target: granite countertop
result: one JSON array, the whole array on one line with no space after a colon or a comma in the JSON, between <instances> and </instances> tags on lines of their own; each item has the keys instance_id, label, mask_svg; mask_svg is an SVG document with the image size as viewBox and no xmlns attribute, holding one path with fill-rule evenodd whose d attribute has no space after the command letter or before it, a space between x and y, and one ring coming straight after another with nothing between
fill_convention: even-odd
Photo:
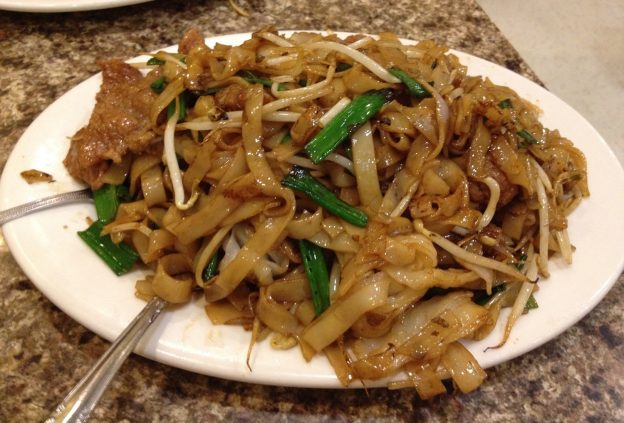
<instances>
[{"instance_id":1,"label":"granite countertop","mask_svg":"<svg viewBox=\"0 0 624 423\"><path fill-rule=\"evenodd\" d=\"M521 357L488 370L488 378L480 389L468 395L446 395L427 402L420 400L414 391L297 389L246 384L195 374L163 365L137 356L131 356L93 414L93 421L408 421L624 421L624 326L620 315L624 305L624 280L621 276L613 289L589 315L554 340ZM369 32L392 31L403 37L415 39L430 38L500 64L536 81L536 76L474 1L342 1L292 2L288 0L256 0L240 1L250 12L249 18L236 15L225 0L168 1L150 2L124 8L69 14L44 15L0 12L0 170L4 166L12 147L35 117L64 92L98 71L95 60L112 56L124 58L175 43L186 29L195 25L208 36L253 30L270 23L282 29L326 29ZM107 348L110 344L71 319L44 297L20 270L0 235L0 421L41 421Z\"/></svg>"}]
</instances>

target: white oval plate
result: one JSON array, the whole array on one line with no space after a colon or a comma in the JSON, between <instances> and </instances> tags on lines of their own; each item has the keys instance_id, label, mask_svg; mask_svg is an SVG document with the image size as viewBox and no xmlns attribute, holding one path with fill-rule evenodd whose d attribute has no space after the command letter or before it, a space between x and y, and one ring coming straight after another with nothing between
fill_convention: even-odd
<instances>
[{"instance_id":1,"label":"white oval plate","mask_svg":"<svg viewBox=\"0 0 624 423\"><path fill-rule=\"evenodd\" d=\"M49 13L85 11L112 8L131 5L146 2L152 0L0 0L0 9L5 10L24 12Z\"/></svg>"},{"instance_id":2,"label":"white oval plate","mask_svg":"<svg viewBox=\"0 0 624 423\"><path fill-rule=\"evenodd\" d=\"M496 345L502 334L504 317L491 336L480 342L466 342L467 346L484 367L490 367L514 358L550 340L581 319L603 298L619 276L624 266L624 226L620 223L624 212L624 173L615 156L601 137L586 120L560 99L536 84L500 66L464 53L455 52L473 75L485 75L496 83L511 86L522 96L538 105L544 111L542 121L548 128L557 128L587 155L591 197L583 202L569 219L569 235L576 248L573 266L567 266L556 256L550 264L551 277L541 282L536 297L540 307L521 317L504 347L484 351L486 347ZM13 255L26 274L49 299L71 317L106 339L113 341L145 304L134 297L134 282L142 274L140 269L118 279L82 242L75 233L85 228L87 216L95 217L94 207L85 203L44 211L6 224L2 230ZM322 355L306 364L297 348L288 351L274 351L264 342L254 347L250 362L253 372L245 365L250 334L237 327L211 325L203 310L202 298L164 314L135 350L141 355L172 366L223 378L265 384L305 387L341 387L331 367ZM0 183L0 208L6 208L52 194L82 188L69 175L62 164L72 135L88 121L101 80L99 73L71 89L42 113L23 134L6 164ZM20 171L34 168L53 174L54 183L28 185L20 176ZM208 43L239 44L251 34L236 34L208 39Z\"/></svg>"}]
</instances>

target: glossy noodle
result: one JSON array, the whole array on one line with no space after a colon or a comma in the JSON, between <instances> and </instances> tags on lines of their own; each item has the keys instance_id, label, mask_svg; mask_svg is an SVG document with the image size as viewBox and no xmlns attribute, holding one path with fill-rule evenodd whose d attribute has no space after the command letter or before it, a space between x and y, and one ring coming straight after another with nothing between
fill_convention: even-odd
<instances>
[{"instance_id":1,"label":"glossy noodle","mask_svg":"<svg viewBox=\"0 0 624 423\"><path fill-rule=\"evenodd\" d=\"M116 88L127 90L135 114L126 118L139 132L122 132L116 140L98 138L95 119L75 136L66 163L71 173L98 189L104 184L128 185L130 198L103 229L115 242L129 243L152 273L136 284L136 294L145 299L155 294L174 304L201 300L213 324L241 325L250 331L250 344L269 341L275 349L299 348L306 361L319 354L326 355L344 386L358 380L387 380L390 388L412 387L425 399L447 391L442 381L449 378L462 393L476 389L487 376L460 340L484 338L494 328L502 307L513 307L501 345L505 342L515 321L532 307L539 277L547 277L549 257L559 253L570 263L574 249L567 232L567 217L588 193L585 158L570 141L539 123L539 110L509 89L481 77L468 75L465 67L445 47L428 40L405 46L391 33L343 38L298 32L287 38L267 27L239 46L207 46L197 31L189 31L181 41L179 53L156 53L153 61L140 65L114 64L126 76L123 83L107 72L94 114L105 113L109 96ZM90 156L89 136L109 145L100 156ZM309 259L322 263L324 277L317 286ZM304 179L315 188L299 188Z\"/></svg>"}]
</instances>

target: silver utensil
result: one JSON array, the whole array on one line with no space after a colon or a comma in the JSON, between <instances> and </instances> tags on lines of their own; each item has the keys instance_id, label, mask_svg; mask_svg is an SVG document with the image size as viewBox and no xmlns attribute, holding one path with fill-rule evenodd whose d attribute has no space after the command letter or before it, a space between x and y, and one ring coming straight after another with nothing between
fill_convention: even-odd
<instances>
[{"instance_id":1,"label":"silver utensil","mask_svg":"<svg viewBox=\"0 0 624 423\"><path fill-rule=\"evenodd\" d=\"M55 422L85 422L112 380L120 367L133 350L146 330L157 318L168 303L164 300L154 297L135 318L85 376L70 392L46 421L46 423Z\"/></svg>"},{"instance_id":2,"label":"silver utensil","mask_svg":"<svg viewBox=\"0 0 624 423\"><path fill-rule=\"evenodd\" d=\"M87 188L82 190L68 192L50 196L45 198L29 202L0 212L0 226L9 221L26 215L39 210L45 209L59 205L73 203L89 199L91 199L91 190Z\"/></svg>"}]
</instances>

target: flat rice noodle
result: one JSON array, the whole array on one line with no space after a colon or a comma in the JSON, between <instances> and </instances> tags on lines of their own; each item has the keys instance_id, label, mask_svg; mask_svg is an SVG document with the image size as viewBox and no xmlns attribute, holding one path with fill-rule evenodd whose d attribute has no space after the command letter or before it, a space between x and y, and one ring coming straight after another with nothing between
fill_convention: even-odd
<instances>
[{"instance_id":1,"label":"flat rice noodle","mask_svg":"<svg viewBox=\"0 0 624 423\"><path fill-rule=\"evenodd\" d=\"M431 320L419 334L413 337L403 344L396 347L396 351L400 354L408 355L422 360L429 361L439 356L444 352L445 346L452 342L459 340L473 334L487 319L489 315L487 310L483 307L476 304L471 301L460 304L457 308L444 310L443 312Z\"/></svg>"},{"instance_id":2,"label":"flat rice noodle","mask_svg":"<svg viewBox=\"0 0 624 423\"><path fill-rule=\"evenodd\" d=\"M337 377L343 386L347 386L354 380L354 376L350 367L346 359L345 354L341 347L336 342L324 348L323 351L335 372Z\"/></svg>"},{"instance_id":3,"label":"flat rice noodle","mask_svg":"<svg viewBox=\"0 0 624 423\"><path fill-rule=\"evenodd\" d=\"M140 182L140 178L142 173L151 168L155 166L159 166L162 162L162 158L157 155L152 155L146 154L138 156L133 162L130 171L130 181L129 190L131 195L134 196L136 193L137 187Z\"/></svg>"},{"instance_id":4,"label":"flat rice noodle","mask_svg":"<svg viewBox=\"0 0 624 423\"><path fill-rule=\"evenodd\" d=\"M429 239L419 234L410 234L408 235L400 235L392 237L388 237L386 241L386 249L384 253L384 258L389 264L399 266L405 266L418 260L424 267L435 267L437 264L437 252L434 246Z\"/></svg>"},{"instance_id":5,"label":"flat rice noodle","mask_svg":"<svg viewBox=\"0 0 624 423\"><path fill-rule=\"evenodd\" d=\"M216 148L216 145L212 142L203 142L200 147L194 159L184 173L182 179L185 189L190 192L193 189L194 185L202 181L204 177L210 170L212 166L212 155Z\"/></svg>"},{"instance_id":6,"label":"flat rice noodle","mask_svg":"<svg viewBox=\"0 0 624 423\"><path fill-rule=\"evenodd\" d=\"M206 304L204 308L207 315L213 325L230 324L241 324L242 321L248 321L254 318L251 313L238 309L227 300L222 300L220 301Z\"/></svg>"},{"instance_id":7,"label":"flat rice noodle","mask_svg":"<svg viewBox=\"0 0 624 423\"><path fill-rule=\"evenodd\" d=\"M316 351L319 352L329 345L350 328L357 319L364 313L381 305L386 301L389 282L383 275L378 273L365 280L346 295L334 301L328 309L308 326L302 334L302 339Z\"/></svg>"},{"instance_id":8,"label":"flat rice noodle","mask_svg":"<svg viewBox=\"0 0 624 423\"><path fill-rule=\"evenodd\" d=\"M486 128L481 119L479 119L477 125L477 129L469 149L468 156L468 162L466 172L471 177L480 179L488 176L485 172L486 155L490 146L491 138L489 130Z\"/></svg>"},{"instance_id":9,"label":"flat rice noodle","mask_svg":"<svg viewBox=\"0 0 624 423\"><path fill-rule=\"evenodd\" d=\"M486 378L486 373L480 366L474 357L460 342L455 342L448 345L446 352L442 357L441 364L449 371L454 382L463 393L471 392L478 388Z\"/></svg>"},{"instance_id":10,"label":"flat rice noodle","mask_svg":"<svg viewBox=\"0 0 624 423\"><path fill-rule=\"evenodd\" d=\"M206 285L203 277L204 270L209 262L222 244L223 240L231 230L231 226L225 226L218 230L210 239L206 238L204 240L204 244L194 258L193 266L194 270L195 281L198 286L203 288Z\"/></svg>"},{"instance_id":11,"label":"flat rice noodle","mask_svg":"<svg viewBox=\"0 0 624 423\"><path fill-rule=\"evenodd\" d=\"M405 372L409 379L403 386L399 386L398 384L393 382L389 384L389 389L393 389L409 387L414 387L421 399L426 400L430 399L436 396L448 392L432 365L428 363L424 364L414 364L408 363L405 367Z\"/></svg>"},{"instance_id":12,"label":"flat rice noodle","mask_svg":"<svg viewBox=\"0 0 624 423\"><path fill-rule=\"evenodd\" d=\"M209 234L218 228L222 221L234 211L243 201L239 198L229 198L219 194L214 194L208 202L197 211L183 219L178 224L167 228L183 243L189 243Z\"/></svg>"},{"instance_id":13,"label":"flat rice noodle","mask_svg":"<svg viewBox=\"0 0 624 423\"><path fill-rule=\"evenodd\" d=\"M353 258L350 259L343 268L341 276L341 282L337 293L339 297L345 295L358 279L371 270L384 264L383 255L385 250L387 237L384 225L378 222L372 221L368 225L364 236L360 243L360 247Z\"/></svg>"},{"instance_id":14,"label":"flat rice noodle","mask_svg":"<svg viewBox=\"0 0 624 423\"><path fill-rule=\"evenodd\" d=\"M190 263L187 257L182 254L170 254L159 259L152 285L155 293L161 298L171 303L185 303L189 301L191 297L191 292L193 284L192 271Z\"/></svg>"},{"instance_id":15,"label":"flat rice noodle","mask_svg":"<svg viewBox=\"0 0 624 423\"><path fill-rule=\"evenodd\" d=\"M360 248L359 244L347 233L341 233L333 239L326 232L322 231L308 238L309 241L323 248L337 252L356 253Z\"/></svg>"},{"instance_id":16,"label":"flat rice noodle","mask_svg":"<svg viewBox=\"0 0 624 423\"><path fill-rule=\"evenodd\" d=\"M165 253L163 251L175 245L175 238L170 232L165 229L156 229L151 232L149 236L147 254L151 258L150 262L151 261Z\"/></svg>"},{"instance_id":17,"label":"flat rice noodle","mask_svg":"<svg viewBox=\"0 0 624 423\"><path fill-rule=\"evenodd\" d=\"M141 188L146 205L149 207L167 202L167 194L164 187L162 171L159 166L153 166L142 173L140 178L141 180Z\"/></svg>"},{"instance_id":18,"label":"flat rice noodle","mask_svg":"<svg viewBox=\"0 0 624 423\"><path fill-rule=\"evenodd\" d=\"M381 190L379 184L372 129L370 123L366 121L353 135L351 139L354 171L357 182L357 187L361 204L362 205L373 210L377 210L381 204L382 200Z\"/></svg>"},{"instance_id":19,"label":"flat rice noodle","mask_svg":"<svg viewBox=\"0 0 624 423\"><path fill-rule=\"evenodd\" d=\"M298 267L297 269L281 279L275 281L267 287L267 296L273 301L281 303L293 303L300 302L311 299L311 292L307 278L301 267Z\"/></svg>"},{"instance_id":20,"label":"flat rice noodle","mask_svg":"<svg viewBox=\"0 0 624 423\"><path fill-rule=\"evenodd\" d=\"M255 314L258 319L273 331L287 336L300 334L303 328L294 314L292 314L287 307L271 301L263 290L261 290L260 296L255 308Z\"/></svg>"},{"instance_id":21,"label":"flat rice noodle","mask_svg":"<svg viewBox=\"0 0 624 423\"><path fill-rule=\"evenodd\" d=\"M389 214L395 210L403 198L407 195L411 188L417 181L416 177L407 169L403 169L396 173L390 185L386 190L379 211L381 213Z\"/></svg>"},{"instance_id":22,"label":"flat rice noodle","mask_svg":"<svg viewBox=\"0 0 624 423\"><path fill-rule=\"evenodd\" d=\"M443 296L437 296L425 301L419 302L412 308L408 310L398 317L390 332L383 337L372 339L366 341L367 345L361 345L355 350L361 353L357 356L360 360L368 356L381 353L385 351L391 346L399 346L404 344L412 337L416 335L434 318L446 310L453 309L464 303L471 301L472 293L467 291L456 291Z\"/></svg>"},{"instance_id":23,"label":"flat rice noodle","mask_svg":"<svg viewBox=\"0 0 624 423\"><path fill-rule=\"evenodd\" d=\"M445 269L431 268L421 269L410 267L387 265L381 269L396 281L414 290L419 290L437 287L445 289L450 288L457 288L480 279L480 277L476 272L457 269Z\"/></svg>"},{"instance_id":24,"label":"flat rice noodle","mask_svg":"<svg viewBox=\"0 0 624 423\"><path fill-rule=\"evenodd\" d=\"M313 214L308 213L307 211L303 213L296 218L292 219L287 225L288 236L293 239L309 239L322 230L323 213L322 208L319 207Z\"/></svg>"},{"instance_id":25,"label":"flat rice noodle","mask_svg":"<svg viewBox=\"0 0 624 423\"><path fill-rule=\"evenodd\" d=\"M390 376L409 363L419 364L435 362L445 350L447 345L472 333L483 324L484 319L488 314L487 310L467 300L457 304L457 308L446 308L419 327L412 328L412 334L403 344L387 344L387 348L383 350L378 354L363 357L353 363L353 368L359 377L371 379L377 379Z\"/></svg>"}]
</instances>

